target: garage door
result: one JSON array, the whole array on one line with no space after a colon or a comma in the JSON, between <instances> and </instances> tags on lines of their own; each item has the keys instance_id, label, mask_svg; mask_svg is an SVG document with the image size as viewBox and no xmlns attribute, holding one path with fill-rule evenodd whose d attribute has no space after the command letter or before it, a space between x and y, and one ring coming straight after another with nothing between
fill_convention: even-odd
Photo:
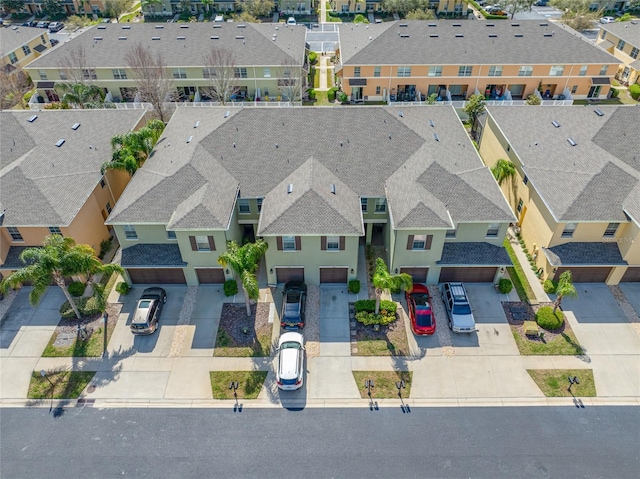
<instances>
[{"instance_id":1,"label":"garage door","mask_svg":"<svg viewBox=\"0 0 640 479\"><path fill-rule=\"evenodd\" d=\"M640 282L640 267L629 267L626 271L622 278L619 282Z\"/></svg>"},{"instance_id":2,"label":"garage door","mask_svg":"<svg viewBox=\"0 0 640 479\"><path fill-rule=\"evenodd\" d=\"M558 268L555 278L557 282L561 274L561 273L567 270L571 270L574 283L587 282L605 282L611 271L612 267L576 267L568 268Z\"/></svg>"},{"instance_id":3,"label":"garage door","mask_svg":"<svg viewBox=\"0 0 640 479\"><path fill-rule=\"evenodd\" d=\"M320 268L320 283L346 283L348 278L348 268Z\"/></svg>"},{"instance_id":4,"label":"garage door","mask_svg":"<svg viewBox=\"0 0 640 479\"><path fill-rule=\"evenodd\" d=\"M461 281L466 282L493 282L497 272L497 267L449 267L447 268L442 268L440 275L439 282Z\"/></svg>"},{"instance_id":5,"label":"garage door","mask_svg":"<svg viewBox=\"0 0 640 479\"><path fill-rule=\"evenodd\" d=\"M302 267L300 268L276 268L276 275L277 283L285 283L291 280L297 280L304 281L304 268Z\"/></svg>"},{"instance_id":6,"label":"garage door","mask_svg":"<svg viewBox=\"0 0 640 479\"><path fill-rule=\"evenodd\" d=\"M185 284L186 282L183 270L179 268L148 268L144 269L126 269L133 284Z\"/></svg>"},{"instance_id":7,"label":"garage door","mask_svg":"<svg viewBox=\"0 0 640 479\"><path fill-rule=\"evenodd\" d=\"M195 270L198 278L199 284L219 284L225 282L225 277L224 273L223 268L196 268Z\"/></svg>"},{"instance_id":8,"label":"garage door","mask_svg":"<svg viewBox=\"0 0 640 479\"><path fill-rule=\"evenodd\" d=\"M414 283L426 283L427 279L428 268L412 267L414 268L401 268L400 272L408 274L411 276Z\"/></svg>"}]
</instances>

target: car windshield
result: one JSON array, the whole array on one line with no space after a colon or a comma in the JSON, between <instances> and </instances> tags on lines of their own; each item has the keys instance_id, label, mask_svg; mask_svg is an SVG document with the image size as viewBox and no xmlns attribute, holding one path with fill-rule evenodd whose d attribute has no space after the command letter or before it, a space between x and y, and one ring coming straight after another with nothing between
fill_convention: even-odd
<instances>
[{"instance_id":1,"label":"car windshield","mask_svg":"<svg viewBox=\"0 0 640 479\"><path fill-rule=\"evenodd\" d=\"M300 347L299 343L298 343L294 341L286 341L288 342L284 342L280 347L280 349L299 349Z\"/></svg>"},{"instance_id":2,"label":"car windshield","mask_svg":"<svg viewBox=\"0 0 640 479\"><path fill-rule=\"evenodd\" d=\"M281 378L280 380L281 384L286 385L295 385L297 382L297 378L287 379Z\"/></svg>"},{"instance_id":3,"label":"car windshield","mask_svg":"<svg viewBox=\"0 0 640 479\"><path fill-rule=\"evenodd\" d=\"M432 316L430 308L423 306L416 306L416 324L419 326L432 326Z\"/></svg>"},{"instance_id":4,"label":"car windshield","mask_svg":"<svg viewBox=\"0 0 640 479\"><path fill-rule=\"evenodd\" d=\"M152 302L152 300L140 300L138 304L138 309L147 309L151 306Z\"/></svg>"},{"instance_id":5,"label":"car windshield","mask_svg":"<svg viewBox=\"0 0 640 479\"><path fill-rule=\"evenodd\" d=\"M471 310L469 305L467 304L454 304L453 309L453 314L462 315L466 315L471 314Z\"/></svg>"},{"instance_id":6,"label":"car windshield","mask_svg":"<svg viewBox=\"0 0 640 479\"><path fill-rule=\"evenodd\" d=\"M411 295L417 305L427 305L429 296L425 293L415 293Z\"/></svg>"}]
</instances>

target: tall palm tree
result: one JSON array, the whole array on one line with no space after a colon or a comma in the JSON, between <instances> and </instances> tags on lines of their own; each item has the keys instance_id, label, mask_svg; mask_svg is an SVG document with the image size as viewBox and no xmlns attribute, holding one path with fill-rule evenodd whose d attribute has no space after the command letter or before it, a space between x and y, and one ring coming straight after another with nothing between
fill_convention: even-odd
<instances>
[{"instance_id":1,"label":"tall palm tree","mask_svg":"<svg viewBox=\"0 0 640 479\"><path fill-rule=\"evenodd\" d=\"M384 261L380 258L376 258L376 265L372 280L375 288L376 303L375 308L375 315L379 314L381 296L383 291L389 289L398 289L411 290L413 286L413 282L411 276L406 273L402 273L395 275L390 274Z\"/></svg>"},{"instance_id":2,"label":"tall palm tree","mask_svg":"<svg viewBox=\"0 0 640 479\"><path fill-rule=\"evenodd\" d=\"M102 103L103 97L103 92L97 85L88 85L81 83L75 83L71 84L67 83L57 83L55 88L61 98L61 101L81 109L92 108L96 108Z\"/></svg>"},{"instance_id":3,"label":"tall palm tree","mask_svg":"<svg viewBox=\"0 0 640 479\"><path fill-rule=\"evenodd\" d=\"M561 303L564 297L577 298L578 294L572 280L572 274L570 270L568 270L561 273L556 290L556 299L554 303L554 307L553 312L554 314L561 305Z\"/></svg>"},{"instance_id":4,"label":"tall palm tree","mask_svg":"<svg viewBox=\"0 0 640 479\"><path fill-rule=\"evenodd\" d=\"M237 281L241 283L244 293L247 316L251 316L250 301L258 299L259 291L258 282L256 274L260 260L264 255L268 247L267 243L260 239L253 243L247 243L240 247L234 240L227 243L227 250L218 257L218 263L225 267L231 268Z\"/></svg>"},{"instance_id":5,"label":"tall palm tree","mask_svg":"<svg viewBox=\"0 0 640 479\"><path fill-rule=\"evenodd\" d=\"M205 8L207 15L209 12L209 7L214 4L214 0L200 0L200 4L201 2L204 6L205 4Z\"/></svg>"},{"instance_id":6,"label":"tall palm tree","mask_svg":"<svg viewBox=\"0 0 640 479\"><path fill-rule=\"evenodd\" d=\"M65 277L85 273L89 271L96 273L101 272L104 266L99 262L92 248L87 245L77 245L73 239L55 234L46 237L41 248L27 248L21 253L20 258L26 266L14 272L0 282L0 291L6 292L9 287L15 287L27 281L31 281L33 286L29 298L31 305L37 305L53 280L62 290L78 319L82 317L73 299L67 289L65 282Z\"/></svg>"},{"instance_id":7,"label":"tall palm tree","mask_svg":"<svg viewBox=\"0 0 640 479\"><path fill-rule=\"evenodd\" d=\"M491 169L492 174L500 186L506 181L511 181L511 187L509 195L515 201L517 197L517 172L515 166L511 161L503 159L499 159Z\"/></svg>"},{"instance_id":8,"label":"tall palm tree","mask_svg":"<svg viewBox=\"0 0 640 479\"><path fill-rule=\"evenodd\" d=\"M81 244L76 246L77 248L78 262L80 265L80 273L84 275L86 279L86 286L91 287L96 287L99 285L94 285L93 280L94 275L99 274L110 276L114 273L124 274L124 270L120 265L109 263L104 265L96 255L95 251L92 247L86 244Z\"/></svg>"},{"instance_id":9,"label":"tall palm tree","mask_svg":"<svg viewBox=\"0 0 640 479\"><path fill-rule=\"evenodd\" d=\"M102 174L109 169L117 169L126 171L132 176L138 168L142 166L151 153L155 145L163 132L165 126L163 122L159 120L152 120L144 127L137 131L130 131L122 135L116 135L111 140L113 151L112 160L104 163L101 167Z\"/></svg>"}]
</instances>

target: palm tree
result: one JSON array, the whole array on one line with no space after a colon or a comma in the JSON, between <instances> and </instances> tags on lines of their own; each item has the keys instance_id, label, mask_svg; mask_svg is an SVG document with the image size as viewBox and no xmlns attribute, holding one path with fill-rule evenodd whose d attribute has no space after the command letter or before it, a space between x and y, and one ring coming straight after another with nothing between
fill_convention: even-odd
<instances>
[{"instance_id":1,"label":"palm tree","mask_svg":"<svg viewBox=\"0 0 640 479\"><path fill-rule=\"evenodd\" d=\"M260 259L263 257L268 247L267 243L260 239L253 243L247 243L240 247L234 240L227 243L227 250L219 256L218 263L225 267L230 267L233 271L237 282L239 280L242 285L245 298L247 316L251 316L250 299L257 300L259 293L258 281L256 275Z\"/></svg>"},{"instance_id":2,"label":"palm tree","mask_svg":"<svg viewBox=\"0 0 640 479\"><path fill-rule=\"evenodd\" d=\"M97 256L96 257L95 251L92 247L86 244L75 245L77 246L78 262L80 265L80 273L84 275L86 279L86 286L98 288L98 285L93 285L93 279L94 275L99 274L110 276L114 273L124 274L124 270L119 264L103 264Z\"/></svg>"},{"instance_id":3,"label":"palm tree","mask_svg":"<svg viewBox=\"0 0 640 479\"><path fill-rule=\"evenodd\" d=\"M513 196L514 202L517 195L517 184L516 182L517 174L515 166L511 161L503 159L499 159L491 169L492 174L500 186L507 180L511 180L511 187L509 195Z\"/></svg>"},{"instance_id":4,"label":"palm tree","mask_svg":"<svg viewBox=\"0 0 640 479\"><path fill-rule=\"evenodd\" d=\"M56 90L61 97L61 101L81 109L98 107L102 103L103 97L103 92L97 85L88 85L81 83L67 84L69 83L58 83L55 87Z\"/></svg>"},{"instance_id":5,"label":"palm tree","mask_svg":"<svg viewBox=\"0 0 640 479\"><path fill-rule=\"evenodd\" d=\"M376 303L375 308L375 315L379 314L380 301L383 290L392 289L398 289L411 290L413 286L412 277L406 273L402 273L395 275L390 274L384 261L380 258L376 258L376 265L372 280L375 288Z\"/></svg>"},{"instance_id":6,"label":"palm tree","mask_svg":"<svg viewBox=\"0 0 640 479\"><path fill-rule=\"evenodd\" d=\"M56 234L46 236L42 247L27 248L21 253L20 258L26 266L14 272L0 282L0 291L6 292L9 287L15 287L27 281L31 281L33 286L29 298L31 305L37 305L53 280L62 290L78 319L82 317L65 284L65 277L85 273L89 271L96 273L101 272L104 267L97 258L93 249L87 245L77 245L73 239Z\"/></svg>"},{"instance_id":7,"label":"palm tree","mask_svg":"<svg viewBox=\"0 0 640 479\"><path fill-rule=\"evenodd\" d=\"M214 4L214 0L201 0L200 3L203 3L201 4L205 5L205 9L208 16L209 10L209 6Z\"/></svg>"},{"instance_id":8,"label":"palm tree","mask_svg":"<svg viewBox=\"0 0 640 479\"><path fill-rule=\"evenodd\" d=\"M578 294L572 280L572 274L570 270L568 270L561 273L556 290L556 299L554 303L554 307L553 311L554 315L556 311L561 305L561 303L564 297L577 298Z\"/></svg>"},{"instance_id":9,"label":"palm tree","mask_svg":"<svg viewBox=\"0 0 640 479\"><path fill-rule=\"evenodd\" d=\"M131 131L124 134L114 136L111 140L113 151L112 160L104 163L101 167L102 174L109 169L117 169L126 171L132 176L138 168L142 166L151 153L155 145L163 132L165 126L163 122L159 120L152 120L144 127L137 131Z\"/></svg>"}]
</instances>

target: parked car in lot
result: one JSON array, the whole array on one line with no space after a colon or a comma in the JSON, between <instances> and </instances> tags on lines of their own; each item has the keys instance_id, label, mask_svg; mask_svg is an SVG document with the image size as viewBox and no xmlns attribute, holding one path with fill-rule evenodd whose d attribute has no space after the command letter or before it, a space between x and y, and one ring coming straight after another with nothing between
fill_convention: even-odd
<instances>
[{"instance_id":1,"label":"parked car in lot","mask_svg":"<svg viewBox=\"0 0 640 479\"><path fill-rule=\"evenodd\" d=\"M223 15L216 15L214 19L214 22L219 22L217 23L224 22L224 18Z\"/></svg>"},{"instance_id":2,"label":"parked car in lot","mask_svg":"<svg viewBox=\"0 0 640 479\"><path fill-rule=\"evenodd\" d=\"M39 28L48 28L50 23L49 21L39 21L36 26Z\"/></svg>"},{"instance_id":3,"label":"parked car in lot","mask_svg":"<svg viewBox=\"0 0 640 479\"><path fill-rule=\"evenodd\" d=\"M614 23L615 22L615 18L611 16L607 16L603 17L598 21L602 24Z\"/></svg>"},{"instance_id":4,"label":"parked car in lot","mask_svg":"<svg viewBox=\"0 0 640 479\"><path fill-rule=\"evenodd\" d=\"M144 290L143 293L138 301L130 327L133 334L151 334L156 331L163 306L166 302L167 298L166 292L163 288L157 287L152 287Z\"/></svg>"},{"instance_id":5,"label":"parked car in lot","mask_svg":"<svg viewBox=\"0 0 640 479\"><path fill-rule=\"evenodd\" d=\"M36 27L38 23L37 21L26 21L22 23L21 26L32 27Z\"/></svg>"},{"instance_id":6,"label":"parked car in lot","mask_svg":"<svg viewBox=\"0 0 640 479\"><path fill-rule=\"evenodd\" d=\"M464 333L468 333L476 331L474 316L470 305L466 291L462 282L448 282L443 284L442 297L445 304L445 308L447 312L449 328L455 332Z\"/></svg>"},{"instance_id":7,"label":"parked car in lot","mask_svg":"<svg viewBox=\"0 0 640 479\"><path fill-rule=\"evenodd\" d=\"M416 335L430 335L435 333L436 324L431 304L431 300L428 288L421 284L414 283L413 288L410 292L405 292L409 316L411 321L411 328Z\"/></svg>"},{"instance_id":8,"label":"parked car in lot","mask_svg":"<svg viewBox=\"0 0 640 479\"><path fill-rule=\"evenodd\" d=\"M49 31L50 33L54 33L59 31L63 29L65 27L64 23L60 22L51 22L53 23L49 24Z\"/></svg>"},{"instance_id":9,"label":"parked car in lot","mask_svg":"<svg viewBox=\"0 0 640 479\"><path fill-rule=\"evenodd\" d=\"M277 385L280 390L297 390L303 385L304 363L304 339L302 334L294 332L288 332L281 335L278 344L277 353L278 351Z\"/></svg>"},{"instance_id":10,"label":"parked car in lot","mask_svg":"<svg viewBox=\"0 0 640 479\"><path fill-rule=\"evenodd\" d=\"M53 39L50 39L51 46L53 47L57 45L58 43L59 45L59 40L55 39L51 38Z\"/></svg>"},{"instance_id":11,"label":"parked car in lot","mask_svg":"<svg viewBox=\"0 0 640 479\"><path fill-rule=\"evenodd\" d=\"M297 23L295 18L293 17L289 17L287 20L287 25L296 25Z\"/></svg>"},{"instance_id":12,"label":"parked car in lot","mask_svg":"<svg viewBox=\"0 0 640 479\"><path fill-rule=\"evenodd\" d=\"M305 317L307 286L304 282L297 280L293 280L285 283L283 294L281 316L281 327L287 330L297 330L304 327Z\"/></svg>"}]
</instances>

